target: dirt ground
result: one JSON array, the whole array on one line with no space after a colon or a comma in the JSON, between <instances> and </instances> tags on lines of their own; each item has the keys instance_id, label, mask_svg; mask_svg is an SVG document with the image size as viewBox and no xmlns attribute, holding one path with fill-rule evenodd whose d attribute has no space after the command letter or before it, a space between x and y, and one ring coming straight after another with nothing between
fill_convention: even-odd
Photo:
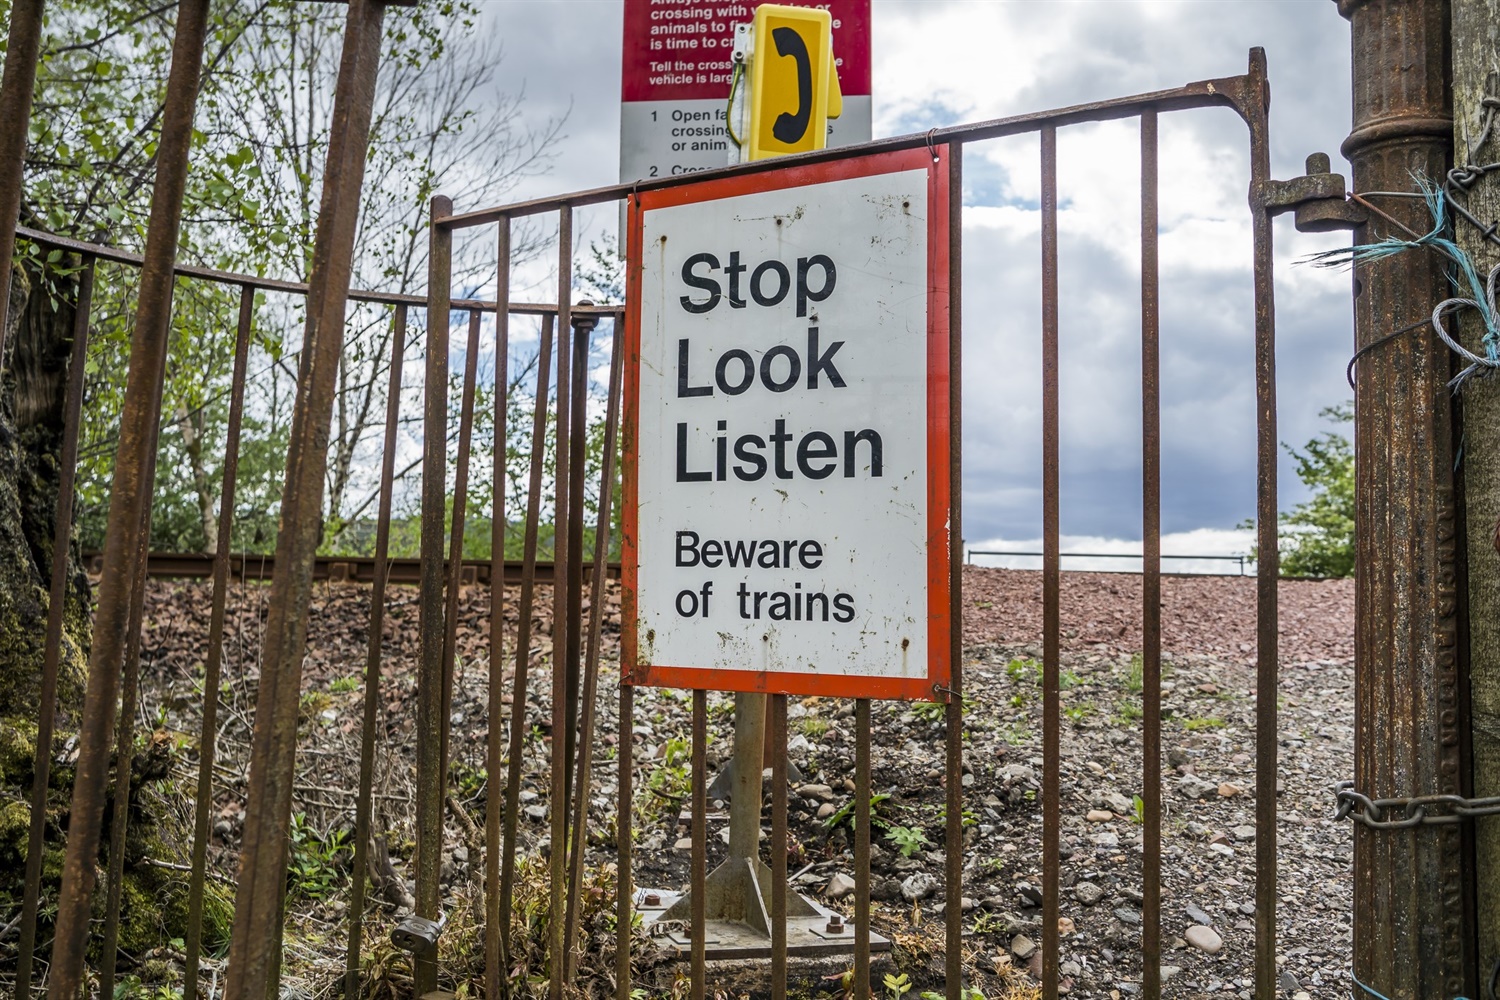
<instances>
[{"instance_id":1,"label":"dirt ground","mask_svg":"<svg viewBox=\"0 0 1500 1000\"><path fill-rule=\"evenodd\" d=\"M1167 997L1251 996L1254 909L1255 583L1247 577L1170 577L1163 585L1163 972ZM1062 585L1062 971L1064 988L1079 997L1129 997L1140 992L1141 823L1140 578L1125 574L1066 573ZM1025 997L1040 964L1041 576L1034 571L964 568L965 788L964 906L967 926L966 968L984 995ZM1350 830L1332 820L1332 784L1352 774L1352 581L1285 581L1280 602L1278 964L1285 997L1328 996L1344 982L1350 959ZM369 589L355 584L319 584L306 661L294 840L294 874L285 984L299 995L324 996L343 966L341 921L348 905L348 833L353 821ZM897 942L896 965L920 993L942 980L943 716L920 704L876 703L873 742L875 924ZM806 779L792 790L790 865L796 889L852 914L839 876L852 876L853 703L808 697L791 702L789 754ZM684 692L641 688L635 699L636 884L677 888L687 880L681 798L686 794L690 700ZM489 591L471 586L461 600L453 728L454 778L444 879L450 901L476 900L484 871L475 836L490 788L484 769ZM209 607L207 584L156 581L148 595L142 721L183 736L183 786L193 774ZM395 879L410 877L417 615L415 588L392 587L385 626L377 800ZM265 596L263 587L236 585L230 602L212 861L222 879L233 879L239 840ZM540 588L533 634L519 854L535 856L546 849L550 703L550 593ZM590 865L612 865L617 783L618 594L608 594L590 819ZM732 742L731 698L710 697L710 768L726 759ZM366 940L381 940L399 915L397 887L371 900ZM576 984L585 991L607 987L606 962L586 964ZM710 820L711 864L722 856L723 820ZM657 957L647 980L670 983L675 973ZM515 594L508 594L509 629L515 628Z\"/></svg>"}]
</instances>

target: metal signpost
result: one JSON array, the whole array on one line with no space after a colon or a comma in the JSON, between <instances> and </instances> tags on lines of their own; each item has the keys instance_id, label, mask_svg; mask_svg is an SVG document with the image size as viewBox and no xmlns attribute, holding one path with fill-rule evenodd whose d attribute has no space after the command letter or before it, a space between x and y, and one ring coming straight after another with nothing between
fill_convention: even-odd
<instances>
[{"instance_id":1,"label":"metal signpost","mask_svg":"<svg viewBox=\"0 0 1500 1000\"><path fill-rule=\"evenodd\" d=\"M621 178L623 182L684 174L723 166L735 144L728 131L727 98L736 85L733 54L737 29L749 23L765 0L625 0L621 122ZM826 145L837 146L867 142L871 139L870 0L831 0L820 4L793 2L790 6L829 11L832 29L832 48L842 99L842 114L826 124ZM816 53L803 53L788 39L783 71L794 73ZM797 104L779 110L796 115Z\"/></svg>"},{"instance_id":2,"label":"metal signpost","mask_svg":"<svg viewBox=\"0 0 1500 1000\"><path fill-rule=\"evenodd\" d=\"M948 172L923 148L709 182L644 194L631 202L626 358L625 661L631 683L709 690L870 698L931 698L946 689L949 670L949 521ZM708 918L740 921L769 933L765 866L759 862L760 770L753 755L736 773L729 861L708 879ZM746 697L737 705L736 744L740 763L759 751L765 701Z\"/></svg>"}]
</instances>

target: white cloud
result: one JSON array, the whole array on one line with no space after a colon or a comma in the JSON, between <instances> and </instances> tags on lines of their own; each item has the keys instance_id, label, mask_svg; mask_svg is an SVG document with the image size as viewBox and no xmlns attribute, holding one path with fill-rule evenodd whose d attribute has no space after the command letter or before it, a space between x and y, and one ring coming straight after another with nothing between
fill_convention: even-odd
<instances>
[{"instance_id":1,"label":"white cloud","mask_svg":"<svg viewBox=\"0 0 1500 1000\"><path fill-rule=\"evenodd\" d=\"M1266 46L1272 83L1272 163L1277 177L1300 173L1307 153L1335 150L1348 130L1348 27L1327 2L1121 2L980 3L963 0L873 0L874 132L878 136L1165 88L1244 71L1249 46ZM1253 513L1255 428L1247 131L1228 108L1164 114L1159 125L1164 517L1175 543L1212 549L1229 536L1214 535ZM1133 120L1061 129L1059 147L1064 528L1084 539L1130 539L1140 534L1139 132ZM970 147L965 159L965 524L988 537L1024 538L1040 530L1040 196L1038 139L1032 134ZM573 108L552 175L527 182L516 197L533 197L611 183L616 179L621 17L619 0L565 2L484 2L484 26L508 42L501 86L527 90L527 114L540 118ZM1303 236L1284 220L1276 224L1280 439L1298 443L1322 430L1317 411L1348 396L1342 371L1352 341L1348 276L1294 264L1305 254L1344 242L1344 235ZM517 277L529 297L550 297L556 265L545 259ZM615 211L607 207L579 214L582 243L615 230ZM1282 460L1283 508L1303 495L1289 464Z\"/></svg>"}]
</instances>

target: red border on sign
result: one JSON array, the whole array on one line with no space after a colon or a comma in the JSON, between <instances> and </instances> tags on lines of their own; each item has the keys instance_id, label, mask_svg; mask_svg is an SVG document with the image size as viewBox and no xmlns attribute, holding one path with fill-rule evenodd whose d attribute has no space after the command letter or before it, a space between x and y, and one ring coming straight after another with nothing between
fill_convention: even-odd
<instances>
[{"instance_id":1,"label":"red border on sign","mask_svg":"<svg viewBox=\"0 0 1500 1000\"><path fill-rule=\"evenodd\" d=\"M674 187L629 197L623 441L622 626L622 680L630 684L679 688L859 698L939 700L939 688L947 688L951 674L951 538L949 314L949 171L946 145L877 154ZM908 678L798 672L773 672L640 663L638 656L638 423L640 403L642 236L644 211L914 169L928 172L927 486L928 516L927 594L928 670L925 677Z\"/></svg>"}]
</instances>

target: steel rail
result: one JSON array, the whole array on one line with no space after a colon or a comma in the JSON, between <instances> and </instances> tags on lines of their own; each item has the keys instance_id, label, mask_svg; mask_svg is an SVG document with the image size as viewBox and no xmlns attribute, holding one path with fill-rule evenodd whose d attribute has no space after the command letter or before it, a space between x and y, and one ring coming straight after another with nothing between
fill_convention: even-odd
<instances>
[{"instance_id":1,"label":"steel rail","mask_svg":"<svg viewBox=\"0 0 1500 1000\"><path fill-rule=\"evenodd\" d=\"M93 256L100 260L137 267L143 266L142 255L107 245L91 243L62 235L18 225L14 229L15 235L48 247ZM173 268L174 276L251 288L255 290L307 295L308 283L252 275L178 263ZM425 295L383 292L352 288L348 294L349 301L387 305L425 307L430 299ZM460 311L496 312L497 306L495 301L462 298L450 300L450 309ZM510 303L507 309L513 313L540 316L556 312L557 306L550 303ZM617 305L575 306L575 311L600 315L610 315L619 310Z\"/></svg>"},{"instance_id":2,"label":"steel rail","mask_svg":"<svg viewBox=\"0 0 1500 1000\"><path fill-rule=\"evenodd\" d=\"M445 228L456 230L493 223L502 217L516 218L554 211L563 206L580 207L622 200L627 196L728 177L783 170L882 153L982 141L1038 131L1047 126L1056 127L1137 117L1146 107L1166 112L1215 107L1236 107L1236 97L1250 77L1236 76L1192 82L1180 87L1120 98L1084 103L1050 111L1033 112L975 123L941 128L859 144L829 148L675 176L634 181L452 215L441 222Z\"/></svg>"},{"instance_id":3,"label":"steel rail","mask_svg":"<svg viewBox=\"0 0 1500 1000\"><path fill-rule=\"evenodd\" d=\"M205 579L212 577L216 556L205 553L153 553L148 556L147 576L164 579ZM313 579L357 583L373 583L381 560L374 556L317 556L313 568ZM273 577L276 561L274 554L250 553L230 554L226 556L231 578L264 581ZM416 558L386 559L388 583L412 585L420 582L420 560ZM494 578L494 560L463 559L464 583L491 584ZM501 564L501 578L507 586L521 583L525 561L506 559ZM102 554L95 552L84 552L83 561L89 575L99 576L102 566ZM551 582L555 569L553 561L535 561L535 569L540 582ZM618 580L621 570L619 562L608 562L605 571L610 578ZM591 571L593 563L584 563L585 570Z\"/></svg>"}]
</instances>

